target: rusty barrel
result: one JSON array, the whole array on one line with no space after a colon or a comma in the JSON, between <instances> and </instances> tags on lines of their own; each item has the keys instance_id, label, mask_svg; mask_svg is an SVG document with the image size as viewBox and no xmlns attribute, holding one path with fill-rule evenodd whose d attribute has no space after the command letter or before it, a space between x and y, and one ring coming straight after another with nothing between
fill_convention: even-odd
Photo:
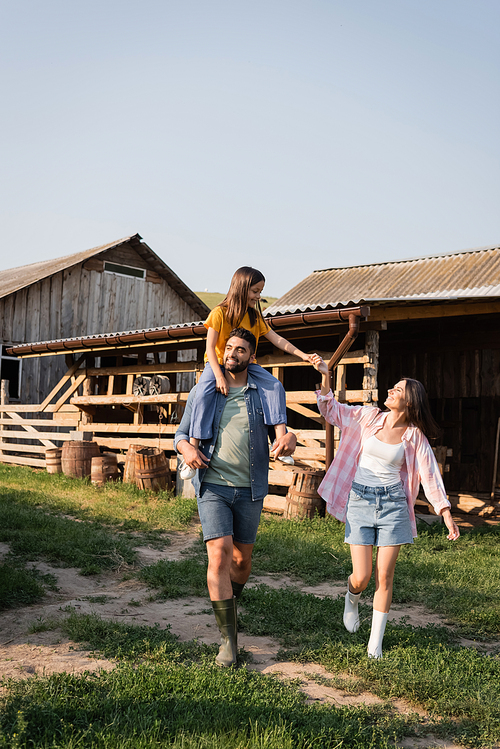
<instances>
[{"instance_id":1,"label":"rusty barrel","mask_svg":"<svg viewBox=\"0 0 500 749\"><path fill-rule=\"evenodd\" d=\"M91 464L92 458L100 455L99 447L94 441L68 441L63 444L61 459L62 470L65 475L82 478L91 475Z\"/></svg>"},{"instance_id":2,"label":"rusty barrel","mask_svg":"<svg viewBox=\"0 0 500 749\"><path fill-rule=\"evenodd\" d=\"M137 451L143 449L144 445L140 444L131 444L128 449L126 455L124 467L123 479L123 483L129 483L136 484L135 464L136 456Z\"/></svg>"},{"instance_id":3,"label":"rusty barrel","mask_svg":"<svg viewBox=\"0 0 500 749\"><path fill-rule=\"evenodd\" d=\"M293 473L293 479L287 493L284 517L288 519L295 518L301 519L306 518L313 518L317 511L323 517L325 513L325 501L318 495L317 490L324 476L324 471L319 469L295 467Z\"/></svg>"},{"instance_id":4,"label":"rusty barrel","mask_svg":"<svg viewBox=\"0 0 500 749\"><path fill-rule=\"evenodd\" d=\"M104 455L92 458L91 463L91 483L97 486L102 486L109 481L117 481L120 475L117 460L117 455L113 453L104 453Z\"/></svg>"},{"instance_id":5,"label":"rusty barrel","mask_svg":"<svg viewBox=\"0 0 500 749\"><path fill-rule=\"evenodd\" d=\"M135 458L135 477L137 485L140 489L147 489L153 491L160 491L170 487L170 471L169 464L165 455L164 451L153 447L144 447L136 451Z\"/></svg>"},{"instance_id":6,"label":"rusty barrel","mask_svg":"<svg viewBox=\"0 0 500 749\"><path fill-rule=\"evenodd\" d=\"M61 458L62 454L62 448L47 448L45 451L46 469L49 474L57 474L62 472Z\"/></svg>"}]
</instances>

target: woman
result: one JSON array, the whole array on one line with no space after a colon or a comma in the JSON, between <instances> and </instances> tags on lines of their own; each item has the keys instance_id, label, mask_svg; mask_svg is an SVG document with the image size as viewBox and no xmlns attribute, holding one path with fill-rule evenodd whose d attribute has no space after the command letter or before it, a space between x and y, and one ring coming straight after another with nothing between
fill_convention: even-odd
<instances>
[{"instance_id":1,"label":"woman","mask_svg":"<svg viewBox=\"0 0 500 749\"><path fill-rule=\"evenodd\" d=\"M319 494L326 500L329 513L346 524L345 542L350 544L353 571L349 579L345 598L344 625L352 634L359 629L358 603L361 594L366 588L372 575L372 549L377 546L375 566L375 588L371 633L368 645L368 657L382 658L382 643L391 602L395 566L401 545L412 543L417 534L414 507L420 483L436 512L442 516L449 532L447 539L452 540L459 538L459 530L452 518L450 508L437 463L427 438L437 431L437 426L431 415L426 392L419 381L404 377L389 391L385 404L387 412L371 406L351 406L337 403L330 389L328 367L321 357L314 355L311 362L322 375L322 390L317 393L319 411L328 422L337 426L342 432L342 438L334 460L318 490Z\"/></svg>"}]
</instances>

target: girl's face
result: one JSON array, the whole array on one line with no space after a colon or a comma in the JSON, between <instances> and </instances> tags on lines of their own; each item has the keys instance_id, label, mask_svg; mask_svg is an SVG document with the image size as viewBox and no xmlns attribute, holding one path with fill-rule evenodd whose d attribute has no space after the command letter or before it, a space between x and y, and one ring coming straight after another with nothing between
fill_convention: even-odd
<instances>
[{"instance_id":1,"label":"girl's face","mask_svg":"<svg viewBox=\"0 0 500 749\"><path fill-rule=\"evenodd\" d=\"M265 284L264 280L260 282L251 286L248 293L248 307L254 308L256 304L260 299Z\"/></svg>"},{"instance_id":2,"label":"girl's face","mask_svg":"<svg viewBox=\"0 0 500 749\"><path fill-rule=\"evenodd\" d=\"M392 388L388 390L388 396L385 402L385 405L392 410L404 412L406 403L406 382L402 379Z\"/></svg>"}]
</instances>

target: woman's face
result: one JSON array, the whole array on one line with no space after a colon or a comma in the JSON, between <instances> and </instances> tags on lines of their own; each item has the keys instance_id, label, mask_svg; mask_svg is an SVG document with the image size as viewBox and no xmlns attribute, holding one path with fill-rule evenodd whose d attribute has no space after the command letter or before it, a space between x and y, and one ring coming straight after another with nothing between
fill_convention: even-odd
<instances>
[{"instance_id":1,"label":"woman's face","mask_svg":"<svg viewBox=\"0 0 500 749\"><path fill-rule=\"evenodd\" d=\"M392 388L388 390L388 396L385 402L385 405L392 410L404 412L406 404L406 382L402 379Z\"/></svg>"},{"instance_id":2,"label":"woman's face","mask_svg":"<svg viewBox=\"0 0 500 749\"><path fill-rule=\"evenodd\" d=\"M251 286L248 293L248 306L254 308L256 304L260 299L265 284L264 280L260 282Z\"/></svg>"}]
</instances>

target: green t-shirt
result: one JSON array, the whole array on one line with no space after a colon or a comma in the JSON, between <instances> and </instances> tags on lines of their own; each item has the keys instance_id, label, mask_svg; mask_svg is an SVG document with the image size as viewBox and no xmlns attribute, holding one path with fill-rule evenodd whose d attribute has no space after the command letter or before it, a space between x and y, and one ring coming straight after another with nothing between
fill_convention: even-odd
<instances>
[{"instance_id":1,"label":"green t-shirt","mask_svg":"<svg viewBox=\"0 0 500 749\"><path fill-rule=\"evenodd\" d=\"M235 388L230 388L221 418L216 444L209 466L202 480L212 484L245 487L251 486L250 471L250 453L248 416L244 393L247 386Z\"/></svg>"}]
</instances>

